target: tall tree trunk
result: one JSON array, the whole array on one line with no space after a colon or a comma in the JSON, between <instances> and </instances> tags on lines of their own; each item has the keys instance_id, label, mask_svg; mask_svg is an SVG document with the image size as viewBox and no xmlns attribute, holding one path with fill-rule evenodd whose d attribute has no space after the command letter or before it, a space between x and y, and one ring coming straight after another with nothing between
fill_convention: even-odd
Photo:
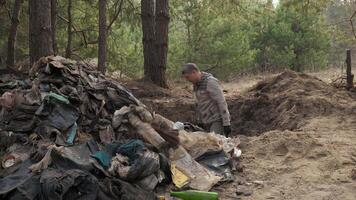
<instances>
[{"instance_id":1,"label":"tall tree trunk","mask_svg":"<svg viewBox=\"0 0 356 200\"><path fill-rule=\"evenodd\" d=\"M17 29L19 22L19 17L22 1L23 0L15 0L12 12L11 23L11 25L8 38L7 60L6 63L7 67L10 68L14 66L15 62L15 49L16 45Z\"/></svg>"},{"instance_id":2,"label":"tall tree trunk","mask_svg":"<svg viewBox=\"0 0 356 200\"><path fill-rule=\"evenodd\" d=\"M71 51L72 35L72 16L71 12L72 8L72 0L68 0L67 11L67 16L68 20L67 27L67 43L65 57L70 58L71 56Z\"/></svg>"},{"instance_id":3,"label":"tall tree trunk","mask_svg":"<svg viewBox=\"0 0 356 200\"><path fill-rule=\"evenodd\" d=\"M102 72L103 73L105 73L106 69L106 35L107 31L106 22L106 0L99 0L99 36L98 40L99 44L98 53L98 70Z\"/></svg>"},{"instance_id":4,"label":"tall tree trunk","mask_svg":"<svg viewBox=\"0 0 356 200\"><path fill-rule=\"evenodd\" d=\"M29 23L30 41L30 60L32 64L40 58L40 57L45 56L53 55L52 27L51 20L51 1L47 0L29 0L29 11L30 19Z\"/></svg>"},{"instance_id":5,"label":"tall tree trunk","mask_svg":"<svg viewBox=\"0 0 356 200\"><path fill-rule=\"evenodd\" d=\"M150 73L152 73L152 69L154 69L156 65L155 58L156 60L155 41L155 18L154 14L155 8L154 9L155 4L155 0L141 0L141 18L142 22L143 42L144 66L144 76L145 80L150 81L154 81L150 78L155 75Z\"/></svg>"},{"instance_id":6,"label":"tall tree trunk","mask_svg":"<svg viewBox=\"0 0 356 200\"><path fill-rule=\"evenodd\" d=\"M52 35L53 49L55 56L58 52L58 51L56 39L56 32L57 16L57 0L51 0L51 19Z\"/></svg>"},{"instance_id":7,"label":"tall tree trunk","mask_svg":"<svg viewBox=\"0 0 356 200\"><path fill-rule=\"evenodd\" d=\"M167 56L168 48L168 37L169 13L169 0L156 0L156 8L155 13L156 18L155 31L157 55L157 64L154 69L150 69L154 72L150 74L154 75L151 78L154 83L162 87L168 88L166 77Z\"/></svg>"}]
</instances>

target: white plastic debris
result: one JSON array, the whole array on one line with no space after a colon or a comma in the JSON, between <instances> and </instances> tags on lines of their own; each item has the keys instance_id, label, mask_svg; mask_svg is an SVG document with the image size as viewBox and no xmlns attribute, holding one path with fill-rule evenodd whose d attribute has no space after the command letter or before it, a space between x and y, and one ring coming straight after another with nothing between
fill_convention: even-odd
<instances>
[{"instance_id":1,"label":"white plastic debris","mask_svg":"<svg viewBox=\"0 0 356 200\"><path fill-rule=\"evenodd\" d=\"M232 157L237 158L239 158L241 156L242 152L241 150L235 147L232 151Z\"/></svg>"},{"instance_id":2,"label":"white plastic debris","mask_svg":"<svg viewBox=\"0 0 356 200\"><path fill-rule=\"evenodd\" d=\"M173 129L176 130L184 130L184 123L178 121L173 124Z\"/></svg>"}]
</instances>

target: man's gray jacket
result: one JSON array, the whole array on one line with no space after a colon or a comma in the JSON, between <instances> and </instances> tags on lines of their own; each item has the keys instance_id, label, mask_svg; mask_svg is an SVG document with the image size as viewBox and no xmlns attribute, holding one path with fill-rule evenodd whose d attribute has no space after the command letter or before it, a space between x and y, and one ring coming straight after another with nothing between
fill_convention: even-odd
<instances>
[{"instance_id":1,"label":"man's gray jacket","mask_svg":"<svg viewBox=\"0 0 356 200\"><path fill-rule=\"evenodd\" d=\"M210 124L218 121L222 121L223 126L230 126L230 115L224 95L221 87L218 80L209 73L201 72L203 73L202 77L200 81L194 85L194 90L197 103L197 109L199 118L203 124Z\"/></svg>"}]
</instances>

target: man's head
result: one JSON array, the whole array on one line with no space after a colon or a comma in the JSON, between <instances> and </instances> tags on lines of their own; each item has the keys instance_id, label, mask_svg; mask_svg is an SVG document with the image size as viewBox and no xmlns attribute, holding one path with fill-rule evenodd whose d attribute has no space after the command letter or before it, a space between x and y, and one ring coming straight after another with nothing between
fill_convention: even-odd
<instances>
[{"instance_id":1,"label":"man's head","mask_svg":"<svg viewBox=\"0 0 356 200\"><path fill-rule=\"evenodd\" d=\"M196 64L192 63L188 63L184 65L183 64L182 71L182 76L188 81L194 84L195 83L197 83L201 78L201 73L199 69Z\"/></svg>"}]
</instances>

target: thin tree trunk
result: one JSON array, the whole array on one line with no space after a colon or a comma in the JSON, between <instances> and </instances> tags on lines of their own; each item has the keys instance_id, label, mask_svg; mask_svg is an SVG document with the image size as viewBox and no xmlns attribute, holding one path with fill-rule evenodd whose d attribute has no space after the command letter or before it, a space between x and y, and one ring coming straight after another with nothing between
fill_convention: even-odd
<instances>
[{"instance_id":1,"label":"thin tree trunk","mask_svg":"<svg viewBox=\"0 0 356 200\"><path fill-rule=\"evenodd\" d=\"M71 12L72 8L72 0L68 0L67 11L67 16L68 20L67 27L67 43L65 57L70 58L72 53L71 54L72 34L72 16Z\"/></svg>"},{"instance_id":2,"label":"thin tree trunk","mask_svg":"<svg viewBox=\"0 0 356 200\"><path fill-rule=\"evenodd\" d=\"M30 59L31 63L33 63L43 56L53 55L52 27L51 20L51 1L47 0L29 0L29 11L30 19L29 23L30 41Z\"/></svg>"},{"instance_id":3,"label":"thin tree trunk","mask_svg":"<svg viewBox=\"0 0 356 200\"><path fill-rule=\"evenodd\" d=\"M187 41L189 49L188 52L188 61L191 62L192 62L192 55L191 51L193 48L191 37L191 28L190 24L185 25L187 26Z\"/></svg>"},{"instance_id":4,"label":"thin tree trunk","mask_svg":"<svg viewBox=\"0 0 356 200\"><path fill-rule=\"evenodd\" d=\"M166 78L167 55L168 49L168 37L169 13L169 1L167 0L156 0L156 7L155 14L156 18L155 31L157 55L157 64L154 69L150 69L153 70L152 76L151 78L156 85L167 88L168 86Z\"/></svg>"},{"instance_id":5,"label":"thin tree trunk","mask_svg":"<svg viewBox=\"0 0 356 200\"><path fill-rule=\"evenodd\" d=\"M14 66L15 62L15 49L16 45L17 29L19 22L19 16L22 2L24 2L21 0L15 0L12 12L11 23L11 25L8 38L7 60L6 62L7 68L10 68Z\"/></svg>"},{"instance_id":6,"label":"thin tree trunk","mask_svg":"<svg viewBox=\"0 0 356 200\"><path fill-rule=\"evenodd\" d=\"M155 74L151 74L152 70L156 65L155 58L156 58L155 49L155 26L154 5L154 0L141 0L141 18L142 22L143 42L144 66L144 76L145 80L150 81L152 81L151 77Z\"/></svg>"},{"instance_id":7,"label":"thin tree trunk","mask_svg":"<svg viewBox=\"0 0 356 200\"><path fill-rule=\"evenodd\" d=\"M352 73L352 65L351 54L351 50L347 50L346 63L347 64L346 69L346 73L347 77L346 75L347 85L347 89L349 89L353 88L354 84L353 83L354 75Z\"/></svg>"},{"instance_id":8,"label":"thin tree trunk","mask_svg":"<svg viewBox=\"0 0 356 200\"><path fill-rule=\"evenodd\" d=\"M293 64L292 69L297 72L301 72L302 71L300 61L301 50L299 50L299 49L295 47L294 51L293 51L295 56L295 60Z\"/></svg>"},{"instance_id":9,"label":"thin tree trunk","mask_svg":"<svg viewBox=\"0 0 356 200\"><path fill-rule=\"evenodd\" d=\"M99 40L98 57L98 70L105 74L106 71L106 35L107 31L106 22L106 0L99 0L99 35L98 42Z\"/></svg>"},{"instance_id":10,"label":"thin tree trunk","mask_svg":"<svg viewBox=\"0 0 356 200\"><path fill-rule=\"evenodd\" d=\"M53 49L55 56L58 52L58 51L56 39L56 32L57 16L57 0L51 0L51 19L52 31L52 35Z\"/></svg>"}]
</instances>

